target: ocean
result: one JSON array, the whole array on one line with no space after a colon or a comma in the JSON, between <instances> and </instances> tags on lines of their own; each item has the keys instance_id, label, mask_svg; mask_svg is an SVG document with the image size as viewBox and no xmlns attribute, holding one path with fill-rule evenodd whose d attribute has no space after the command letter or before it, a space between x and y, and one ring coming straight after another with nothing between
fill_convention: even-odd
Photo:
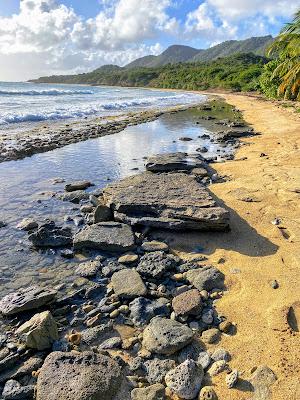
<instances>
[{"instance_id":1,"label":"ocean","mask_svg":"<svg viewBox=\"0 0 300 400\"><path fill-rule=\"evenodd\" d=\"M113 115L140 110L158 108L163 108L176 105L196 103L204 97L194 93L184 92L164 91L140 88L98 87L78 85L41 84L25 83L0 82L0 130L11 128L15 129L19 126L23 128L29 127L34 123L87 118L100 116Z\"/></svg>"}]
</instances>

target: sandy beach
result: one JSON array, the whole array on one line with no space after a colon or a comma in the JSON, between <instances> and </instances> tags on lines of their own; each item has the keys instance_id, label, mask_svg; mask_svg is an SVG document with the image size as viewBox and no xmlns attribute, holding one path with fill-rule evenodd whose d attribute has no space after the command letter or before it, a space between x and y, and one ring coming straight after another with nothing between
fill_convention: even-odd
<instances>
[{"instance_id":1,"label":"sandy beach","mask_svg":"<svg viewBox=\"0 0 300 400\"><path fill-rule=\"evenodd\" d=\"M192 234L172 235L173 246L182 256L189 257L189 252L199 245L204 248L209 260L225 273L228 292L219 302L217 308L219 313L227 316L229 320L235 322L237 327L237 335L222 338L222 346L232 354L232 367L242 371L241 382L236 389L227 390L222 376L215 380L217 393L220 399L243 400L253 398L242 379L248 379L255 366L268 365L275 373L278 379L271 389L270 400L295 400L300 398L299 336L300 314L299 281L299 258L300 254L299 241L300 224L299 213L299 179L300 175L299 144L300 118L296 113L271 102L239 94L222 94L223 98L243 112L245 120L262 135L242 140L249 146L241 146L236 155L236 160L214 165L219 174L231 178L224 183L211 185L210 189L231 211L231 232L227 234ZM272 283L275 279L280 286L276 289L272 289ZM253 397L259 399L269 397Z\"/></svg>"}]
</instances>

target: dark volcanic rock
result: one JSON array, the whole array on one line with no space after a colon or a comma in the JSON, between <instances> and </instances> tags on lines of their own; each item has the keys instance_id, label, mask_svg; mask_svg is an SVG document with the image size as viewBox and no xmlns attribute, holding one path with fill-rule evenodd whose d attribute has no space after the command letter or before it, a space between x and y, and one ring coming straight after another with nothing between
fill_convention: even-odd
<instances>
[{"instance_id":1,"label":"dark volcanic rock","mask_svg":"<svg viewBox=\"0 0 300 400\"><path fill-rule=\"evenodd\" d=\"M76 353L70 353L52 352L46 359L41 369L38 377L36 395L36 400L51 400L55 399L64 400L111 400L118 391L122 380L122 376L120 368L117 363L110 358L106 356L90 352Z\"/></svg>"},{"instance_id":2,"label":"dark volcanic rock","mask_svg":"<svg viewBox=\"0 0 300 400\"><path fill-rule=\"evenodd\" d=\"M147 374L146 378L150 384L161 383L164 381L164 378L168 371L176 367L176 364L174 360L170 359L164 359L154 358L154 359L144 362L145 369Z\"/></svg>"},{"instance_id":3,"label":"dark volcanic rock","mask_svg":"<svg viewBox=\"0 0 300 400\"><path fill-rule=\"evenodd\" d=\"M160 251L149 253L141 257L140 261L136 269L142 276L149 277L158 278L162 276L166 272L171 269L176 267L177 263L176 257L170 254L166 254Z\"/></svg>"},{"instance_id":4,"label":"dark volcanic rock","mask_svg":"<svg viewBox=\"0 0 300 400\"><path fill-rule=\"evenodd\" d=\"M186 274L186 278L199 290L205 290L209 291L215 288L222 288L224 284L224 276L222 272L211 266L204 266L204 267L188 271Z\"/></svg>"},{"instance_id":5,"label":"dark volcanic rock","mask_svg":"<svg viewBox=\"0 0 300 400\"><path fill-rule=\"evenodd\" d=\"M105 221L109 221L113 219L113 215L111 210L109 207L100 204L100 205L97 206L94 213L94 223L104 222Z\"/></svg>"},{"instance_id":6,"label":"dark volcanic rock","mask_svg":"<svg viewBox=\"0 0 300 400\"><path fill-rule=\"evenodd\" d=\"M53 221L44 224L39 227L39 229L32 233L28 236L29 240L33 243L34 246L39 247L58 247L67 246L72 244L72 232L70 228L65 228L57 227Z\"/></svg>"},{"instance_id":7,"label":"dark volcanic rock","mask_svg":"<svg viewBox=\"0 0 300 400\"><path fill-rule=\"evenodd\" d=\"M146 327L143 333L143 346L149 351L159 354L170 355L181 349L191 342L193 338L193 332L190 328L176 321L169 319L158 317L156 317L151 320L150 324Z\"/></svg>"},{"instance_id":8,"label":"dark volcanic rock","mask_svg":"<svg viewBox=\"0 0 300 400\"><path fill-rule=\"evenodd\" d=\"M135 242L134 235L130 226L121 223L115 222L104 222L96 224L87 227L82 230L74 236L74 248L79 249L86 248L99 249L97 250L107 251L124 252L135 248Z\"/></svg>"},{"instance_id":9,"label":"dark volcanic rock","mask_svg":"<svg viewBox=\"0 0 300 400\"><path fill-rule=\"evenodd\" d=\"M72 192L74 191L87 189L88 187L92 186L91 182L87 181L77 181L65 185L65 190L68 192Z\"/></svg>"},{"instance_id":10,"label":"dark volcanic rock","mask_svg":"<svg viewBox=\"0 0 300 400\"><path fill-rule=\"evenodd\" d=\"M18 400L27 399L27 400L33 397L34 391L34 387L33 385L23 386L17 381L12 379L7 381L4 387L2 394L3 399L8 400Z\"/></svg>"},{"instance_id":11,"label":"dark volcanic rock","mask_svg":"<svg viewBox=\"0 0 300 400\"><path fill-rule=\"evenodd\" d=\"M191 289L180 294L173 298L172 305L173 308L176 315L179 316L195 315L199 315L200 312L202 308L202 302L200 292L196 289Z\"/></svg>"},{"instance_id":12,"label":"dark volcanic rock","mask_svg":"<svg viewBox=\"0 0 300 400\"><path fill-rule=\"evenodd\" d=\"M223 230L229 227L229 213L223 208L218 206L205 187L198 182L195 176L182 173L163 174L144 173L120 181L110 185L105 188L103 194L105 204L113 210L115 220L134 225L142 225L168 229Z\"/></svg>"},{"instance_id":13,"label":"dark volcanic rock","mask_svg":"<svg viewBox=\"0 0 300 400\"><path fill-rule=\"evenodd\" d=\"M71 203L79 204L81 200L82 201L85 200L89 200L91 194L86 192L82 190L77 190L75 191L63 193L58 193L56 196L59 200L73 202Z\"/></svg>"},{"instance_id":14,"label":"dark volcanic rock","mask_svg":"<svg viewBox=\"0 0 300 400\"><path fill-rule=\"evenodd\" d=\"M168 300L164 298L161 298L156 300L152 300L142 297L138 297L132 301L129 305L130 312L130 316L133 322L137 326L141 326L145 325L155 316L167 316L171 313L167 306Z\"/></svg>"},{"instance_id":15,"label":"dark volcanic rock","mask_svg":"<svg viewBox=\"0 0 300 400\"><path fill-rule=\"evenodd\" d=\"M172 153L155 155L148 158L145 165L147 170L153 172L163 172L181 170L181 171L186 170L191 170L194 168L203 167L205 164L203 157L198 154L192 154L177 152L179 153Z\"/></svg>"},{"instance_id":16,"label":"dark volcanic rock","mask_svg":"<svg viewBox=\"0 0 300 400\"><path fill-rule=\"evenodd\" d=\"M32 286L32 287L21 289L13 293L6 295L0 302L0 312L6 315L13 315L25 311L36 309L48 303L54 299L57 292L54 290Z\"/></svg>"}]
</instances>

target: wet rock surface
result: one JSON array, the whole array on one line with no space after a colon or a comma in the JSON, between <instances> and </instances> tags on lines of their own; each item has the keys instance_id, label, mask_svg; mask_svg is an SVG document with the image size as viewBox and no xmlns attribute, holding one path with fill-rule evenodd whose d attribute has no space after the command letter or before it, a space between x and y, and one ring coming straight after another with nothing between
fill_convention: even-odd
<instances>
[{"instance_id":1,"label":"wet rock surface","mask_svg":"<svg viewBox=\"0 0 300 400\"><path fill-rule=\"evenodd\" d=\"M21 312L36 309L52 301L55 297L57 293L55 290L41 288L36 286L32 286L32 287L21 289L19 291L10 294L1 299L0 304L0 312L6 316L17 314Z\"/></svg>"},{"instance_id":2,"label":"wet rock surface","mask_svg":"<svg viewBox=\"0 0 300 400\"><path fill-rule=\"evenodd\" d=\"M228 228L229 222L229 213L223 208L218 206L203 185L199 184L194 176L182 173L162 174L143 173L123 180L108 186L104 189L103 194L105 204L113 210L115 219L133 225L141 225L178 230L183 229L208 230L224 230Z\"/></svg>"},{"instance_id":3,"label":"wet rock surface","mask_svg":"<svg viewBox=\"0 0 300 400\"><path fill-rule=\"evenodd\" d=\"M111 251L122 252L131 250L135 248L135 241L133 232L129 226L121 223L115 222L104 222L96 224L87 227L80 231L79 233L75 234L73 244L76 249L89 248L101 250L106 251Z\"/></svg>"},{"instance_id":4,"label":"wet rock surface","mask_svg":"<svg viewBox=\"0 0 300 400\"><path fill-rule=\"evenodd\" d=\"M205 160L202 156L198 154L194 154L182 153L179 152L177 153L159 154L154 156L149 157L146 161L145 166L147 171L156 172L162 172L175 171L177 170L182 171L184 170L189 171L195 168L200 168L205 166Z\"/></svg>"},{"instance_id":5,"label":"wet rock surface","mask_svg":"<svg viewBox=\"0 0 300 400\"><path fill-rule=\"evenodd\" d=\"M72 244L72 232L70 228L66 228L58 227L52 220L42 225L34 232L29 235L28 238L34 246L43 248L48 247L60 247L67 246Z\"/></svg>"}]
</instances>

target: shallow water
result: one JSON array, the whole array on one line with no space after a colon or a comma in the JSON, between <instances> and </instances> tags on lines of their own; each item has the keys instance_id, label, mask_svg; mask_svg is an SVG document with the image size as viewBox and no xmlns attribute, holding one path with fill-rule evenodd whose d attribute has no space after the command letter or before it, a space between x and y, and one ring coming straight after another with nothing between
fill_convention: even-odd
<instances>
[{"instance_id":1,"label":"shallow water","mask_svg":"<svg viewBox=\"0 0 300 400\"><path fill-rule=\"evenodd\" d=\"M68 261L60 256L59 251L35 251L30 248L30 244L27 238L27 233L18 231L15 227L24 217L31 217L41 222L46 218L52 219L63 225L65 215L76 216L79 212L79 206L52 198L50 192L62 191L65 183L53 185L51 179L59 177L64 178L66 182L83 179L87 179L97 185L90 190L103 187L110 181L115 181L138 172L144 170L144 157L154 154L180 151L193 152L199 147L206 146L209 150L204 156L210 156L227 153L233 150L199 137L205 133L210 134L219 128L211 123L205 127L196 123L199 119L200 114L196 109L182 112L163 115L155 121L127 128L123 131L115 134L66 146L62 148L33 156L22 160L0 163L0 219L6 222L8 226L0 230L0 289L2 293L36 282L55 285L62 283L71 283L76 278L73 274L74 265L83 259L76 258ZM177 139L183 136L192 137L193 141L185 142ZM76 231L77 228L72 221L69 225Z\"/></svg>"}]
</instances>

